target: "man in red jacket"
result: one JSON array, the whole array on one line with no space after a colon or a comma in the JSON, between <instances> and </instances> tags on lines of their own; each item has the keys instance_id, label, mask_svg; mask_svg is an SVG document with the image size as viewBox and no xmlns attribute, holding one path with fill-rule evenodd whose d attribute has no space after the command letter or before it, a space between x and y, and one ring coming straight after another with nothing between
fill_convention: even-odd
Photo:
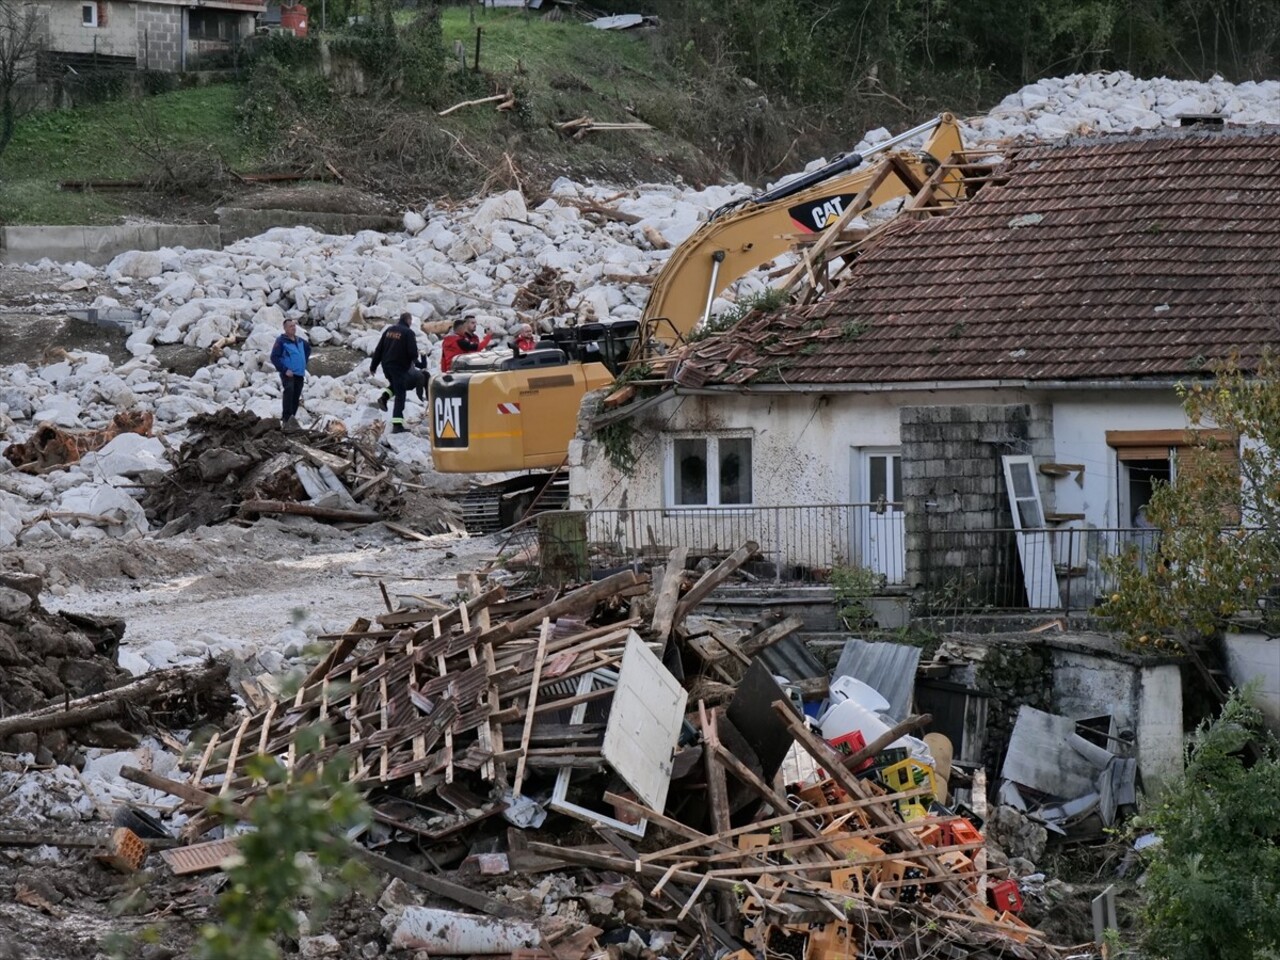
<instances>
[{"instance_id":1,"label":"man in red jacket","mask_svg":"<svg viewBox=\"0 0 1280 960\"><path fill-rule=\"evenodd\" d=\"M460 354L480 352L488 347L492 339L492 334L486 334L482 340L476 336L476 321L472 316L454 320L453 331L442 340L441 372L446 374L450 371L454 361Z\"/></svg>"}]
</instances>

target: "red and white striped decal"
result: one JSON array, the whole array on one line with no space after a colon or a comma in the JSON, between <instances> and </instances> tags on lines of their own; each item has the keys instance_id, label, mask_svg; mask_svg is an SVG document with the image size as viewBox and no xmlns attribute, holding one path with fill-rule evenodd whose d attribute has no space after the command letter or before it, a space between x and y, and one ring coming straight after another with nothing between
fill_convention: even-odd
<instances>
[{"instance_id":1,"label":"red and white striped decal","mask_svg":"<svg viewBox=\"0 0 1280 960\"><path fill-rule=\"evenodd\" d=\"M497 408L499 414L518 414L521 412L519 403L498 403Z\"/></svg>"}]
</instances>

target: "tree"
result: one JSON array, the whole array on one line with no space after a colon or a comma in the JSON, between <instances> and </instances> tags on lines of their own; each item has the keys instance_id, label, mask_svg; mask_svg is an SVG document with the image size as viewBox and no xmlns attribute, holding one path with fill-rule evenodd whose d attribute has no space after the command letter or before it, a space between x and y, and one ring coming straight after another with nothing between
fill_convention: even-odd
<instances>
[{"instance_id":1,"label":"tree","mask_svg":"<svg viewBox=\"0 0 1280 960\"><path fill-rule=\"evenodd\" d=\"M1143 888L1143 944L1147 956L1183 960L1262 960L1276 957L1280 947L1280 744L1264 731L1259 712L1237 694L1228 701L1219 717L1193 733L1187 745L1185 774L1138 823L1154 831L1160 842L1147 848L1149 864ZM1239 754L1249 740L1261 746L1261 758L1248 768Z\"/></svg>"},{"instance_id":2,"label":"tree","mask_svg":"<svg viewBox=\"0 0 1280 960\"><path fill-rule=\"evenodd\" d=\"M1239 625L1276 635L1280 632L1280 604L1276 603L1280 572L1280 360L1266 354L1250 376L1233 361L1215 379L1181 389L1191 427L1215 427L1198 433L1195 444L1181 452L1176 482L1159 486L1147 507L1147 518L1158 531L1153 551L1129 550L1110 564L1118 583L1103 611L1137 643L1159 643L1166 634L1185 640Z\"/></svg>"},{"instance_id":3,"label":"tree","mask_svg":"<svg viewBox=\"0 0 1280 960\"><path fill-rule=\"evenodd\" d=\"M5 151L13 136L17 112L16 96L18 84L29 74L42 39L36 5L15 0L0 0L0 155Z\"/></svg>"}]
</instances>

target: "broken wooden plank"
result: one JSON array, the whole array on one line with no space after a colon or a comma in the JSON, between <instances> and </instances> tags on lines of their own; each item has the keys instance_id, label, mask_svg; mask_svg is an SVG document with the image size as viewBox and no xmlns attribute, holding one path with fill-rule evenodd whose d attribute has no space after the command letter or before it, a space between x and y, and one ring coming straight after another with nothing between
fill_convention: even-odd
<instances>
[{"instance_id":1,"label":"broken wooden plank","mask_svg":"<svg viewBox=\"0 0 1280 960\"><path fill-rule=\"evenodd\" d=\"M146 771L126 766L121 769L120 776L127 780L180 798L205 810L217 801L220 809L241 820L248 820L250 816L248 806L219 797L192 784L184 781L177 781Z\"/></svg>"},{"instance_id":2,"label":"broken wooden plank","mask_svg":"<svg viewBox=\"0 0 1280 960\"><path fill-rule=\"evenodd\" d=\"M541 674L546 654L547 641L551 631L550 619L543 619L535 659L523 732L522 732L516 769L512 786L513 794L518 797L521 795L530 737L532 732L537 704Z\"/></svg>"},{"instance_id":3,"label":"broken wooden plank","mask_svg":"<svg viewBox=\"0 0 1280 960\"><path fill-rule=\"evenodd\" d=\"M411 529L400 524L383 519L382 523L385 528L407 539L425 542L432 542L432 538Z\"/></svg>"},{"instance_id":4,"label":"broken wooden plank","mask_svg":"<svg viewBox=\"0 0 1280 960\"><path fill-rule=\"evenodd\" d=\"M790 617L744 640L740 645L741 652L748 657L753 657L765 649L804 627L804 621L798 617Z\"/></svg>"},{"instance_id":5,"label":"broken wooden plank","mask_svg":"<svg viewBox=\"0 0 1280 960\"><path fill-rule=\"evenodd\" d=\"M514 916L523 916L524 912L508 901L498 901L461 884L419 871L354 844L350 849L355 858L375 869L432 893L495 917L504 918Z\"/></svg>"},{"instance_id":6,"label":"broken wooden plank","mask_svg":"<svg viewBox=\"0 0 1280 960\"><path fill-rule=\"evenodd\" d=\"M677 546L671 550L651 623L651 633L655 640L665 641L669 635L673 625L688 554L688 547Z\"/></svg>"},{"instance_id":7,"label":"broken wooden plank","mask_svg":"<svg viewBox=\"0 0 1280 960\"><path fill-rule=\"evenodd\" d=\"M597 602L615 596L623 590L649 581L630 570L625 570L606 578L565 594L559 598L523 616L496 626L480 635L480 642L492 644L495 648L525 632L545 619L556 620L567 613L584 608L593 609Z\"/></svg>"}]
</instances>

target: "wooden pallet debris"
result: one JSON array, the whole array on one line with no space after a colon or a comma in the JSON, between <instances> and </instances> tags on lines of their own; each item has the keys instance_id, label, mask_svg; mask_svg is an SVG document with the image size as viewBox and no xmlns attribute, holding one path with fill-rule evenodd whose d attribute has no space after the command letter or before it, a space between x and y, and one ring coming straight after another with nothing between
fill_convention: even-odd
<instances>
[{"instance_id":1,"label":"wooden pallet debris","mask_svg":"<svg viewBox=\"0 0 1280 960\"><path fill-rule=\"evenodd\" d=\"M526 921L522 908L488 894L478 881L549 871L612 872L644 908L643 926L675 937L672 956L727 949L736 959L785 954L809 960L858 955L875 943L876 955L1063 960L1068 954L1016 916L987 904L987 884L1004 880L1008 869L987 865L984 837L971 819L942 805L933 771L892 746L902 734L928 724L928 716L911 716L869 744L829 745L802 718L790 697L827 689L828 677L796 678L784 690L762 658L803 626L794 616L735 623L707 614L701 604L759 553L748 541L699 575L686 569L688 550L676 546L651 576L628 569L574 588L513 590L470 575L460 578L461 597L364 617L327 640L332 647L291 696L274 696L217 734L187 761L187 779L178 781L128 767L121 774L202 809L217 797L230 818L246 819L265 788L247 773L250 758L263 752L279 759L293 778L339 763L347 780L368 796L379 852L357 843L355 856L372 868L487 917ZM600 929L582 920L557 927L506 924L528 941L502 955L573 960L603 953ZM208 846L165 855L180 869L210 869L223 861L223 847ZM434 921L462 930L494 930L473 914L443 914ZM182 832L191 843L220 821L200 812ZM567 822L587 825L599 843L562 842ZM808 779L789 774L802 757L819 772ZM421 858L411 867L394 855L405 844ZM406 926L393 934L406 943L418 935Z\"/></svg>"}]
</instances>

